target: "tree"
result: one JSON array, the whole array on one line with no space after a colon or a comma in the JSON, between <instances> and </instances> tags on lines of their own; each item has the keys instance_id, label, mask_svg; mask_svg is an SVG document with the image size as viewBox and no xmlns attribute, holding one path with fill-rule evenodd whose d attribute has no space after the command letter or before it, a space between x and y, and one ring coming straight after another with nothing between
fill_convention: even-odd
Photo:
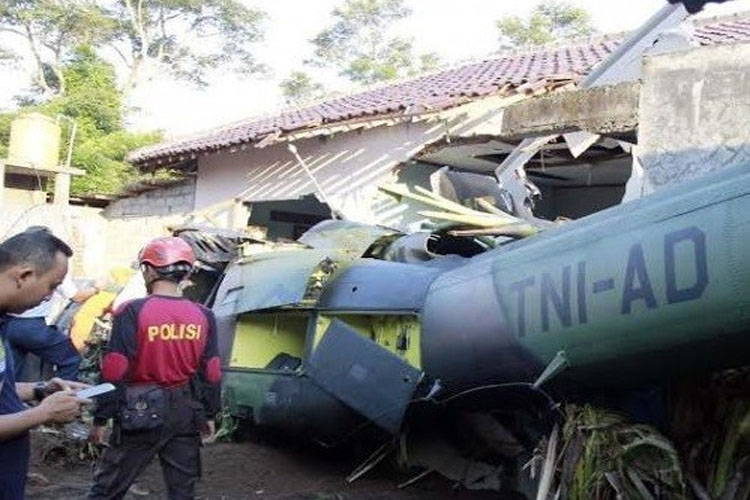
<instances>
[{"instance_id":1,"label":"tree","mask_svg":"<svg viewBox=\"0 0 750 500\"><path fill-rule=\"evenodd\" d=\"M61 72L67 83L66 93L38 106L39 110L50 115L64 115L75 120L78 126L78 133L84 138L99 134L107 134L123 129L122 116L123 111L122 92L118 89L116 75L113 66L100 58L91 46L83 45L76 49L64 63Z\"/></svg>"},{"instance_id":2,"label":"tree","mask_svg":"<svg viewBox=\"0 0 750 500\"><path fill-rule=\"evenodd\" d=\"M588 12L584 9L576 7L568 3L551 0L545 0L534 8L527 19L523 20L517 16L506 16L497 21L496 25L501 33L500 40L502 47L506 48L530 45L541 45L563 39L569 39L590 36L595 32Z\"/></svg>"},{"instance_id":3,"label":"tree","mask_svg":"<svg viewBox=\"0 0 750 500\"><path fill-rule=\"evenodd\" d=\"M161 133L134 134L123 129L123 117L122 91L118 88L114 67L98 56L92 47L83 45L77 48L61 63L61 75L67 83L66 92L45 102L22 106L16 113L0 115L0 158L7 152L4 146L8 143L11 120L19 114L30 111L38 111L51 117L63 115L75 121L77 128L72 159L72 166L86 171L86 175L73 178L71 191L75 194L113 194L118 192L128 183L139 179L139 174L125 159L128 152L136 148L157 142L161 139ZM63 136L69 137L69 126L65 120ZM63 144L60 152L64 154L67 144Z\"/></svg>"},{"instance_id":4,"label":"tree","mask_svg":"<svg viewBox=\"0 0 750 500\"><path fill-rule=\"evenodd\" d=\"M63 62L77 46L85 44L97 45L109 40L113 34L116 23L104 10L91 0L0 0L0 33L12 34L19 39L32 58L36 69L34 73L35 90L41 92L45 100L65 92L66 84L62 69ZM6 61L19 58L18 47L15 43L13 48L0 48L1 59Z\"/></svg>"},{"instance_id":5,"label":"tree","mask_svg":"<svg viewBox=\"0 0 750 500\"><path fill-rule=\"evenodd\" d=\"M260 10L248 7L238 0L119 0L112 2L111 16L119 21L116 41L111 46L129 71L123 90L127 93L143 80L151 78L156 70L166 69L173 77L190 81L198 85L206 85L206 71L220 67L245 74L263 71L264 67L257 62L252 51L252 45L263 38L262 21L266 15Z\"/></svg>"},{"instance_id":6,"label":"tree","mask_svg":"<svg viewBox=\"0 0 750 500\"><path fill-rule=\"evenodd\" d=\"M431 69L437 66L437 56L433 54L414 55L413 40L395 36L387 36L388 29L392 24L410 15L411 11L404 4L404 0L345 0L342 6L334 9L332 13L333 23L311 40L315 47L315 56L311 63L320 66L330 66L338 69L340 74L354 82L368 84L392 79Z\"/></svg>"},{"instance_id":7,"label":"tree","mask_svg":"<svg viewBox=\"0 0 750 500\"><path fill-rule=\"evenodd\" d=\"M126 160L127 153L139 147L161 140L161 133L131 133L123 129L123 92L118 88L116 75L113 66L99 57L92 47L83 45L77 48L70 57L64 62L62 72L68 86L66 93L37 107L43 113L52 116L61 114L73 119L77 125L77 131L71 166L86 170L86 175L74 178L71 185L73 194L113 194L119 192L125 185L138 179L139 174Z\"/></svg>"},{"instance_id":8,"label":"tree","mask_svg":"<svg viewBox=\"0 0 750 500\"><path fill-rule=\"evenodd\" d=\"M320 83L313 80L308 73L301 71L292 71L288 77L280 82L279 86L286 103L289 105L301 106L313 100L323 97L326 93L324 86Z\"/></svg>"},{"instance_id":9,"label":"tree","mask_svg":"<svg viewBox=\"0 0 750 500\"><path fill-rule=\"evenodd\" d=\"M263 70L252 54L252 45L262 39L264 12L245 6L241 0L0 0L0 32L9 33L21 38L36 67L34 82L45 100L66 92L62 64L80 44L97 47L98 52L123 68L126 74L122 88L126 94L143 81L164 70L174 77L205 85L207 71L220 67L246 74ZM10 51L0 47L0 59Z\"/></svg>"},{"instance_id":10,"label":"tree","mask_svg":"<svg viewBox=\"0 0 750 500\"><path fill-rule=\"evenodd\" d=\"M73 193L115 193L127 183L138 179L139 175L124 159L130 150L158 141L160 133L132 134L123 129L124 102L128 93L137 85L161 72L202 85L206 83L206 71L219 67L243 73L257 72L262 69L253 56L252 45L262 38L263 11L244 6L244 0L0 0L0 31L23 42L0 48L0 62L9 63L23 56L33 62L36 69L29 92L17 99L21 107L17 113L0 116L0 138L7 136L11 120L20 112L39 111L50 116L64 115L76 121L77 129L72 166L86 170L87 175L73 179ZM125 72L125 79L118 80L114 64Z\"/></svg>"},{"instance_id":11,"label":"tree","mask_svg":"<svg viewBox=\"0 0 750 500\"><path fill-rule=\"evenodd\" d=\"M142 177L136 169L126 161L126 157L129 152L146 145L161 141L161 134L157 132L142 134L134 134L121 129L110 134L96 135L80 143L74 151L73 166L86 170L86 175L74 178L72 184L72 192L76 194L118 194L125 186L138 180Z\"/></svg>"}]
</instances>

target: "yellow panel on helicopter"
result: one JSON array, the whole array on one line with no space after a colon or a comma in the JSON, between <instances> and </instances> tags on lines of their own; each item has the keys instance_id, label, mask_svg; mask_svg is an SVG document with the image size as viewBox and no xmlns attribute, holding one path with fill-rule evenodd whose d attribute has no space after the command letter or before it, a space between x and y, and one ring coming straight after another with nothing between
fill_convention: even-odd
<instances>
[{"instance_id":1,"label":"yellow panel on helicopter","mask_svg":"<svg viewBox=\"0 0 750 500\"><path fill-rule=\"evenodd\" d=\"M304 314L292 313L256 313L243 315L238 318L229 366L240 368L273 369L267 366L278 356L283 355L301 359L304 353L308 316Z\"/></svg>"}]
</instances>

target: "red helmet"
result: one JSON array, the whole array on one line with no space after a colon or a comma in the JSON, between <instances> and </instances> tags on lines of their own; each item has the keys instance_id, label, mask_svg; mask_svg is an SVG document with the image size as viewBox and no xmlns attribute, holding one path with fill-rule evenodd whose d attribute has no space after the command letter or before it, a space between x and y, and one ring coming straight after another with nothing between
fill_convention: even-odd
<instances>
[{"instance_id":1,"label":"red helmet","mask_svg":"<svg viewBox=\"0 0 750 500\"><path fill-rule=\"evenodd\" d=\"M153 240L144 246L139 255L139 264L147 263L155 267L163 267L173 265L179 263L186 263L192 266L196 259L193 251L189 244L181 238L175 237L161 237Z\"/></svg>"}]
</instances>

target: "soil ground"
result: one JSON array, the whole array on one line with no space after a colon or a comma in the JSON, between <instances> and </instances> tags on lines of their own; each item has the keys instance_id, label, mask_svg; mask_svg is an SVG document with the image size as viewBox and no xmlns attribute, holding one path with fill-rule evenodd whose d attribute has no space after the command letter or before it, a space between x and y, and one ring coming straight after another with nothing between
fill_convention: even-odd
<instances>
[{"instance_id":1,"label":"soil ground","mask_svg":"<svg viewBox=\"0 0 750 500\"><path fill-rule=\"evenodd\" d=\"M216 443L203 448L203 478L198 487L199 498L209 500L255 499L294 500L338 500L361 499L369 500L392 499L399 500L428 499L451 499L466 500L498 498L497 493L469 491L454 487L449 481L434 473L404 489L398 489L397 485L416 475L399 473L387 465L380 465L353 483L348 485L344 479L361 463L345 451L333 452L299 444L270 442L254 439L239 443ZM56 500L85 497L92 477L92 466L84 462L68 463L40 459L38 440L34 446L27 497L31 499ZM142 491L140 496L130 493L125 497L129 500L144 498L167 498L158 461L156 459L138 481L138 489Z\"/></svg>"}]
</instances>

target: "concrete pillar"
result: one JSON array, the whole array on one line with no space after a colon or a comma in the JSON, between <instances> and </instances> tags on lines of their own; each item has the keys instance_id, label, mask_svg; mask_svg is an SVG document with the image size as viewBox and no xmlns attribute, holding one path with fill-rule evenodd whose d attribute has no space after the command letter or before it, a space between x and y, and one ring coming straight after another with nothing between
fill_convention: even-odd
<instances>
[{"instance_id":1,"label":"concrete pillar","mask_svg":"<svg viewBox=\"0 0 750 500\"><path fill-rule=\"evenodd\" d=\"M70 187L70 174L64 173L56 173L55 178L54 197L53 202L57 205L68 205L69 201Z\"/></svg>"},{"instance_id":2,"label":"concrete pillar","mask_svg":"<svg viewBox=\"0 0 750 500\"><path fill-rule=\"evenodd\" d=\"M748 135L750 108L750 44L728 44L703 47L685 51L647 57L644 61L642 89L640 99L640 120L638 136L639 154L646 176L656 189L699 177L713 171L750 164L750 142Z\"/></svg>"}]
</instances>

